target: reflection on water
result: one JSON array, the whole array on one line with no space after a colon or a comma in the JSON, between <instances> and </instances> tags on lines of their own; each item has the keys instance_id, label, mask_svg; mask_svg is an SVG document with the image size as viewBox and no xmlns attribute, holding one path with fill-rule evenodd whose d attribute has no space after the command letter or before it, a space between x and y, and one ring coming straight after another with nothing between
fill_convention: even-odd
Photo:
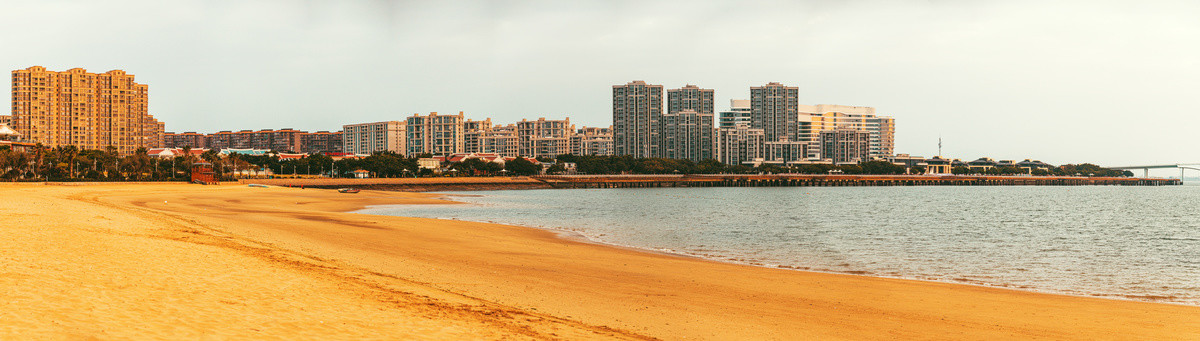
<instances>
[{"instance_id":1,"label":"reflection on water","mask_svg":"<svg viewBox=\"0 0 1200 341\"><path fill-rule=\"evenodd\" d=\"M460 192L481 195L454 198L474 205L387 206L368 209L362 213L484 221L576 231L601 242L766 266L981 284L1073 294L1200 304L1200 195L1200 186L1172 186L1168 187L836 187L602 189Z\"/></svg>"}]
</instances>

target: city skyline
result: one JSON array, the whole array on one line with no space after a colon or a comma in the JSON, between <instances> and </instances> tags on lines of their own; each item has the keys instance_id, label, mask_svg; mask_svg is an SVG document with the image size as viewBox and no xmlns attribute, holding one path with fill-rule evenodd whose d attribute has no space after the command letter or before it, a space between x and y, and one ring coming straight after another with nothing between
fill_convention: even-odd
<instances>
[{"instance_id":1,"label":"city skyline","mask_svg":"<svg viewBox=\"0 0 1200 341\"><path fill-rule=\"evenodd\" d=\"M1141 6L1100 3L897 4L893 3L706 3L680 8L664 3L489 4L313 3L165 4L127 2L99 4L81 3L67 11L55 11L56 4L8 4L0 16L0 26L24 33L0 38L6 46L36 46L0 56L0 62L14 70L39 65L55 71L79 67L95 73L121 68L154 88L149 113L176 132L291 127L306 131L337 130L350 116L355 123L397 120L418 112L456 112L506 123L535 117L569 117L577 126L607 126L611 116L609 86L636 79L674 89L690 84L715 91L716 111L726 111L729 99L749 99L749 87L775 82L799 88L799 103L869 106L901 121L895 152L934 156L940 136L946 156L1025 158L1110 165L1197 161L1200 155L1183 147L1200 105L1187 100L1200 87L1194 47L1185 43L1200 34L1200 27L1187 18L1198 9L1195 4L1159 2ZM104 36L56 30L24 30L40 12L93 28ZM1131 115L1156 117L1145 124L1125 124ZM103 13L121 13L126 20L105 22ZM279 14L268 18L254 16L263 11Z\"/></svg>"}]
</instances>

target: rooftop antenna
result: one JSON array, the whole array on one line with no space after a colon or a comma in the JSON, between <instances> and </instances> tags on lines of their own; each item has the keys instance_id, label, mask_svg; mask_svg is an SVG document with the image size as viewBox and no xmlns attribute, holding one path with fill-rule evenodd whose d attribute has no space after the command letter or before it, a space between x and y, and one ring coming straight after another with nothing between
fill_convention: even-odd
<instances>
[{"instance_id":1,"label":"rooftop antenna","mask_svg":"<svg viewBox=\"0 0 1200 341\"><path fill-rule=\"evenodd\" d=\"M942 140L941 136L939 136L938 147L938 155L936 156L942 156Z\"/></svg>"}]
</instances>

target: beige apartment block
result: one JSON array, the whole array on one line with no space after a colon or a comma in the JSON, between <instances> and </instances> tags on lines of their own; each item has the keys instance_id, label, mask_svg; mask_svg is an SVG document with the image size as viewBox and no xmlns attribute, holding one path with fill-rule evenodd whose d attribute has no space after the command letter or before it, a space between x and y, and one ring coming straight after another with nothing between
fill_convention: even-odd
<instances>
[{"instance_id":1,"label":"beige apartment block","mask_svg":"<svg viewBox=\"0 0 1200 341\"><path fill-rule=\"evenodd\" d=\"M571 152L570 136L575 130L568 117L562 120L548 120L543 117L533 121L524 119L516 123L520 155L528 157L554 157Z\"/></svg>"},{"instance_id":2,"label":"beige apartment block","mask_svg":"<svg viewBox=\"0 0 1200 341\"><path fill-rule=\"evenodd\" d=\"M464 146L463 153L482 153L481 137L493 128L491 119L489 118L481 121L469 120L466 120L463 125L464 129Z\"/></svg>"},{"instance_id":3,"label":"beige apartment block","mask_svg":"<svg viewBox=\"0 0 1200 341\"><path fill-rule=\"evenodd\" d=\"M820 146L817 142L822 132L840 129L847 129L863 131L870 133L868 158L890 156L894 154L894 140L895 124L893 118L876 116L875 108L870 107L822 104L820 105L800 105L797 113L798 129L796 133L796 140L810 143L810 151L815 154Z\"/></svg>"},{"instance_id":4,"label":"beige apartment block","mask_svg":"<svg viewBox=\"0 0 1200 341\"><path fill-rule=\"evenodd\" d=\"M377 122L343 125L342 144L342 152L355 155L365 155L380 151L389 151L405 155L405 149L407 138L407 123L400 121L382 121Z\"/></svg>"},{"instance_id":5,"label":"beige apartment block","mask_svg":"<svg viewBox=\"0 0 1200 341\"><path fill-rule=\"evenodd\" d=\"M164 125L148 113L148 86L134 82L134 76L121 70L113 70L102 74L90 73L81 68L74 68L63 72L49 71L39 65L25 69L12 71L12 127L23 134L25 139L51 147L73 145L83 149L102 149L111 145L124 155L132 154L136 149L160 147L164 142L162 136Z\"/></svg>"},{"instance_id":6,"label":"beige apartment block","mask_svg":"<svg viewBox=\"0 0 1200 341\"><path fill-rule=\"evenodd\" d=\"M463 113L453 114L440 114L433 112L427 115L415 114L407 119L407 155L414 155L426 153L436 155L446 155L463 152L465 148L465 132L464 127L465 119Z\"/></svg>"},{"instance_id":7,"label":"beige apartment block","mask_svg":"<svg viewBox=\"0 0 1200 341\"><path fill-rule=\"evenodd\" d=\"M613 124L614 146L615 155L631 155L637 157L661 157L661 121L663 113L663 86L647 84L643 81L635 81L622 85L612 85Z\"/></svg>"},{"instance_id":8,"label":"beige apartment block","mask_svg":"<svg viewBox=\"0 0 1200 341\"><path fill-rule=\"evenodd\" d=\"M782 138L791 138L796 135L797 125L796 117L798 102L798 88L785 86L779 83L773 82L757 87L751 87L751 98L750 127L756 129L763 129L766 141L778 141Z\"/></svg>"},{"instance_id":9,"label":"beige apartment block","mask_svg":"<svg viewBox=\"0 0 1200 341\"><path fill-rule=\"evenodd\" d=\"M883 157L895 155L895 119L891 117L876 117L870 120L875 122L870 126L877 127L876 130L867 130L872 133L871 140L871 157Z\"/></svg>"},{"instance_id":10,"label":"beige apartment block","mask_svg":"<svg viewBox=\"0 0 1200 341\"><path fill-rule=\"evenodd\" d=\"M583 127L577 130L571 137L571 154L578 155L592 155L599 156L614 155L612 128L611 127Z\"/></svg>"},{"instance_id":11,"label":"beige apartment block","mask_svg":"<svg viewBox=\"0 0 1200 341\"><path fill-rule=\"evenodd\" d=\"M520 155L517 128L516 124L511 124L503 126L495 126L488 130L481 133L479 137L479 153L494 153L504 157L519 157Z\"/></svg>"}]
</instances>

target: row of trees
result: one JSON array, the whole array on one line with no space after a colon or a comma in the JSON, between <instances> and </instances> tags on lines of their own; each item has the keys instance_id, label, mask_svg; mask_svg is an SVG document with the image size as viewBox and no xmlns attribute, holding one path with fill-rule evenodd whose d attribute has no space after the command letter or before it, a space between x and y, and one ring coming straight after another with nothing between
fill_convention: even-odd
<instances>
[{"instance_id":1,"label":"row of trees","mask_svg":"<svg viewBox=\"0 0 1200 341\"><path fill-rule=\"evenodd\" d=\"M1092 176L1115 177L1133 177L1133 172L1126 170L1120 170L1104 168L1093 164L1086 163L1084 164L1072 164L1064 165L1047 169L1033 169L1030 173L1022 168L1010 166L998 167L993 167L985 169L974 169L960 166L952 168L952 173L958 175L1004 175L1031 174L1037 176Z\"/></svg>"},{"instance_id":2,"label":"row of trees","mask_svg":"<svg viewBox=\"0 0 1200 341\"><path fill-rule=\"evenodd\" d=\"M432 176L435 172L418 167L418 159L429 155L405 156L392 152L378 152L364 158L335 160L328 156L316 154L297 159L280 160L277 156L232 154L223 157L211 149L195 157L187 147L183 156L167 159L151 158L142 148L132 155L120 156L112 146L102 150L81 150L71 145L51 148L39 145L27 153L0 147L0 178L7 180L94 181L142 181L187 180L190 176L190 165L202 161L212 163L216 171L224 177L270 170L276 174L297 174L347 177L355 170L366 170L376 177L405 177ZM567 172L562 163L574 163L579 174L716 174L779 173L824 174L833 173L856 174L922 174L926 171L918 166L910 169L882 161L870 161L852 165L807 164L789 167L765 164L758 167L742 165L727 165L712 159L696 162L681 159L643 158L628 156L588 156L567 154L541 160L554 163L545 173L556 174ZM542 172L542 165L518 158L502 165L477 159L470 159L448 165L448 171L441 175L460 176L533 175ZM1133 176L1131 172L1103 168L1092 164L1058 166L1048 170L1034 169L1033 175ZM1016 167L996 167L985 170L973 170L966 167L954 167L951 173L998 175L1026 174L1026 170Z\"/></svg>"},{"instance_id":3,"label":"row of trees","mask_svg":"<svg viewBox=\"0 0 1200 341\"><path fill-rule=\"evenodd\" d=\"M0 148L0 179L12 181L22 180L75 181L79 180L100 181L146 181L180 179L187 178L178 172L187 170L190 163L177 160L159 160L149 157L143 148L133 155L120 156L114 147L109 147L102 150L82 150L74 146L62 146L50 148L39 144L27 152L13 150L6 146Z\"/></svg>"},{"instance_id":4,"label":"row of trees","mask_svg":"<svg viewBox=\"0 0 1200 341\"><path fill-rule=\"evenodd\" d=\"M297 159L281 160L274 156L264 155L251 155L231 154L228 159L244 161L250 165L270 170L277 174L330 175L332 170L333 177L341 177L350 176L350 172L361 169L371 172L372 176L388 178L423 176L434 176L433 170L420 168L417 159L433 156L429 154L406 157L397 153L388 151L379 151L363 158L347 158L335 160L328 156L316 154ZM540 174L541 165L519 158L502 164L484 161L480 159L470 159L450 164L448 175L463 176L526 175ZM218 162L218 172L229 172L228 166Z\"/></svg>"}]
</instances>

